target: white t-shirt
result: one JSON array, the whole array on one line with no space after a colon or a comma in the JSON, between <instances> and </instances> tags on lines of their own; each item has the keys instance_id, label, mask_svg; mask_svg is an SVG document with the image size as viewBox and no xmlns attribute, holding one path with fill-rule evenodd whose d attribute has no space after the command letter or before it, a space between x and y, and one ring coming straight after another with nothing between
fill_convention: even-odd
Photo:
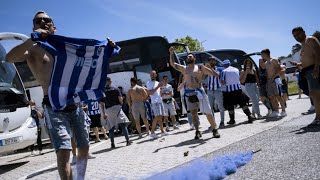
<instances>
[{"instance_id":1,"label":"white t-shirt","mask_svg":"<svg viewBox=\"0 0 320 180\"><path fill-rule=\"evenodd\" d=\"M162 99L160 93L160 88L158 88L151 96L150 94L151 99L151 103L162 103ZM147 90L152 90L156 88L158 86L159 82L157 81L148 81L146 84Z\"/></svg>"},{"instance_id":2,"label":"white t-shirt","mask_svg":"<svg viewBox=\"0 0 320 180\"><path fill-rule=\"evenodd\" d=\"M165 85L161 87L161 92L164 93L168 93L173 91L173 89L171 85L169 84ZM167 95L162 96L163 99L168 99L172 97L173 96Z\"/></svg>"}]
</instances>

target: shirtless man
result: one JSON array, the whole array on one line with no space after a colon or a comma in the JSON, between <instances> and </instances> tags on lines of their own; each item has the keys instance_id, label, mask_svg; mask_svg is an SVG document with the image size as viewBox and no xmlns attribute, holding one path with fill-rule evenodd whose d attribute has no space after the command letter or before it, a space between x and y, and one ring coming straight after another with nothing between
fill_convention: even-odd
<instances>
[{"instance_id":1,"label":"shirtless man","mask_svg":"<svg viewBox=\"0 0 320 180\"><path fill-rule=\"evenodd\" d=\"M301 63L297 64L303 68L300 74L300 76L304 76L306 79L308 83L310 97L311 97L314 103L316 114L315 120L309 125L314 126L319 126L320 124L320 81L319 76L320 54L320 44L317 38L311 36L309 37L306 36L305 32L302 27L297 27L292 30L292 33L294 37L302 46L301 55L300 53L301 59Z\"/></svg>"},{"instance_id":2,"label":"shirtless man","mask_svg":"<svg viewBox=\"0 0 320 180\"><path fill-rule=\"evenodd\" d=\"M267 85L266 83L267 90L267 94L271 102L274 112L269 115L269 117L274 117L285 116L287 115L285 109L285 103L282 97L281 98L282 92L282 84L279 75L281 71L281 68L278 60L274 59L270 57L270 51L269 49L265 49L261 51L261 56L266 62L265 64L267 76ZM282 110L281 114L279 114L279 107L278 102L280 102Z\"/></svg>"},{"instance_id":3,"label":"shirtless man","mask_svg":"<svg viewBox=\"0 0 320 180\"><path fill-rule=\"evenodd\" d=\"M142 86L137 85L137 81L136 78L131 78L130 83L131 81L131 87L128 91L127 95L127 99L130 111L132 114L134 118L136 126L137 131L138 131L140 139L142 137L141 132L140 117L142 118L146 128L147 134L148 136L149 134L149 124L146 117L146 112L144 104L145 101L148 97L148 95L145 89L146 88L140 87Z\"/></svg>"},{"instance_id":4,"label":"shirtless man","mask_svg":"<svg viewBox=\"0 0 320 180\"><path fill-rule=\"evenodd\" d=\"M218 132L215 120L209 102L208 97L204 90L202 86L202 80L205 75L211 75L218 76L219 74L211 68L206 67L203 65L195 65L195 57L191 52L187 56L187 66L185 66L175 63L174 58L174 48L171 46L169 50L170 54L170 65L183 74L185 79L186 85L185 93L186 97L187 109L191 112L194 125L196 130L195 139L199 139L202 136L199 130L198 121L197 122L198 116L198 110L200 107L200 111L206 114L208 120L211 126L214 139L215 138L220 138L220 134Z\"/></svg>"},{"instance_id":5,"label":"shirtless man","mask_svg":"<svg viewBox=\"0 0 320 180\"><path fill-rule=\"evenodd\" d=\"M11 63L18 62L27 61L27 63L34 76L42 87L44 96L44 102L47 116L50 116L47 120L49 125L51 139L56 151L58 171L61 179L72 179L72 174L69 161L70 155L70 150L72 149L70 141L70 126L73 126L73 131L77 137L76 141L78 149L77 170L77 179L84 179L87 165L89 145L89 138L85 123L84 112L80 107L80 112L75 114L76 109L72 109L77 106L72 104L72 108L66 110L66 107L63 111L55 112L51 107L48 96L48 90L54 59L54 58L49 52L42 48L30 38L28 40L12 49L7 55L6 59ZM41 33L42 38L53 34L57 31L53 21L44 11L40 11L35 14L33 21L33 31ZM78 119L71 124L70 123L72 117ZM109 41L113 44L113 42Z\"/></svg>"}]
</instances>

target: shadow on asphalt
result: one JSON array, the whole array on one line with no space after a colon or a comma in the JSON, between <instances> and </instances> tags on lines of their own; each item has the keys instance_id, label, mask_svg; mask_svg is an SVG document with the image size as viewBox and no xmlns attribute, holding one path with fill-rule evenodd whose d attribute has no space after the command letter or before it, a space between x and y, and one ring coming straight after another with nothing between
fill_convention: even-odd
<instances>
[{"instance_id":1,"label":"shadow on asphalt","mask_svg":"<svg viewBox=\"0 0 320 180\"><path fill-rule=\"evenodd\" d=\"M273 122L274 121L278 121L284 118L285 117L271 117L273 118L267 117L264 122L263 120L262 123Z\"/></svg>"},{"instance_id":2,"label":"shadow on asphalt","mask_svg":"<svg viewBox=\"0 0 320 180\"><path fill-rule=\"evenodd\" d=\"M247 122L249 121L244 121L244 122L233 124L228 124L222 127L219 127L219 129L227 129L232 128L245 124L251 124Z\"/></svg>"},{"instance_id":3,"label":"shadow on asphalt","mask_svg":"<svg viewBox=\"0 0 320 180\"><path fill-rule=\"evenodd\" d=\"M8 172L20 167L21 166L22 166L28 163L30 161L23 161L25 162L21 162L9 164L1 165L0 168L0 175Z\"/></svg>"},{"instance_id":4,"label":"shadow on asphalt","mask_svg":"<svg viewBox=\"0 0 320 180\"><path fill-rule=\"evenodd\" d=\"M164 149L172 147L180 147L190 145L196 144L194 146L190 146L190 148L194 148L204 144L209 140L213 138L212 136L211 138L203 139L197 139L199 140L192 139L178 143L179 144L164 147L162 148L157 149L152 153L156 153L163 149Z\"/></svg>"},{"instance_id":5,"label":"shadow on asphalt","mask_svg":"<svg viewBox=\"0 0 320 180\"><path fill-rule=\"evenodd\" d=\"M307 126L303 127L297 130L292 131L289 133L302 134L313 132L320 132L320 126Z\"/></svg>"},{"instance_id":6,"label":"shadow on asphalt","mask_svg":"<svg viewBox=\"0 0 320 180\"><path fill-rule=\"evenodd\" d=\"M122 147L118 147L112 148L110 148L112 147L105 149L94 152L91 153L94 154L98 154L105 153L110 151L115 150L119 148L120 148Z\"/></svg>"}]
</instances>

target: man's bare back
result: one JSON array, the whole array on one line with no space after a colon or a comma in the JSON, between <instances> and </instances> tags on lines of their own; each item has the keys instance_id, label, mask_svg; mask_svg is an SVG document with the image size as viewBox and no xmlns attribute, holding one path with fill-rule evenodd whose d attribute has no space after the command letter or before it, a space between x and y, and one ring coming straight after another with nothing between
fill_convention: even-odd
<instances>
[{"instance_id":1,"label":"man's bare back","mask_svg":"<svg viewBox=\"0 0 320 180\"><path fill-rule=\"evenodd\" d=\"M139 102L143 102L147 99L148 95L145 89L142 87L138 85L135 85L135 86L129 89L128 93L128 97L131 101L131 103Z\"/></svg>"},{"instance_id":2,"label":"man's bare back","mask_svg":"<svg viewBox=\"0 0 320 180\"><path fill-rule=\"evenodd\" d=\"M272 80L277 76L279 76L280 65L278 60L274 59L271 58L269 61L266 61L265 65L267 73L267 78L268 80Z\"/></svg>"}]
</instances>

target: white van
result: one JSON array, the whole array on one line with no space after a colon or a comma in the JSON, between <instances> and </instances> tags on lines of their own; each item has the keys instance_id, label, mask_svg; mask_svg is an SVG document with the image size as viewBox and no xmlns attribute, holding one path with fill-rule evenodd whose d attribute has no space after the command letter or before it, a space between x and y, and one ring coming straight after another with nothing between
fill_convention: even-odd
<instances>
[{"instance_id":1,"label":"white van","mask_svg":"<svg viewBox=\"0 0 320 180\"><path fill-rule=\"evenodd\" d=\"M10 152L27 147L35 143L37 138L37 128L35 123L31 116L31 108L28 102L24 86L22 82L19 74L14 64L5 62L6 52L0 41L0 154L4 154ZM25 40L29 37L21 34L12 33L0 33L0 40Z\"/></svg>"}]
</instances>

